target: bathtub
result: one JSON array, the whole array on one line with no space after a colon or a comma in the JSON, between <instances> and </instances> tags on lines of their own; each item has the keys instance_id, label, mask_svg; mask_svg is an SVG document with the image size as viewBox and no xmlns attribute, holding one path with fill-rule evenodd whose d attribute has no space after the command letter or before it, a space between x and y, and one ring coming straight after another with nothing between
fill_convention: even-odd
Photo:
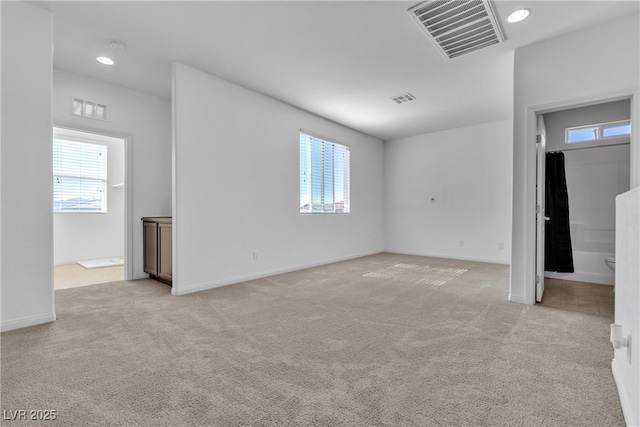
<instances>
[{"instance_id":1,"label":"bathtub","mask_svg":"<svg viewBox=\"0 0 640 427\"><path fill-rule=\"evenodd\" d=\"M552 278L576 281L610 285L614 285L615 272L608 268L605 262L605 257L613 257L614 253L601 253L573 251L574 273L561 273L545 271L545 278Z\"/></svg>"}]
</instances>

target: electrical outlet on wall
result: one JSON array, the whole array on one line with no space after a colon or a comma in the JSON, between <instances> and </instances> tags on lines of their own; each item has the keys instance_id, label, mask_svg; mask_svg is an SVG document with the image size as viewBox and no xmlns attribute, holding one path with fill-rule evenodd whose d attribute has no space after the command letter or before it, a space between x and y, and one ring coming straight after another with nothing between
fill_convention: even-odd
<instances>
[{"instance_id":1,"label":"electrical outlet on wall","mask_svg":"<svg viewBox=\"0 0 640 427\"><path fill-rule=\"evenodd\" d=\"M459 246L462 247L466 244L465 243L464 240L460 240L459 242Z\"/></svg>"},{"instance_id":2,"label":"electrical outlet on wall","mask_svg":"<svg viewBox=\"0 0 640 427\"><path fill-rule=\"evenodd\" d=\"M256 261L258 260L258 251L253 251L253 260Z\"/></svg>"},{"instance_id":3,"label":"electrical outlet on wall","mask_svg":"<svg viewBox=\"0 0 640 427\"><path fill-rule=\"evenodd\" d=\"M424 194L424 203L426 204L430 203L432 204L437 202L437 200L435 196L432 196L428 194Z\"/></svg>"}]
</instances>

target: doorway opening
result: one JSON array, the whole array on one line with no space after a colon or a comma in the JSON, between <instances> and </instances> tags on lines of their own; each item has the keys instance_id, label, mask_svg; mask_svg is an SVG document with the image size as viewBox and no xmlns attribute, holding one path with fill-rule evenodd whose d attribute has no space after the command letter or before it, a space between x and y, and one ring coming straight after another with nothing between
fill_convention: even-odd
<instances>
[{"instance_id":1,"label":"doorway opening","mask_svg":"<svg viewBox=\"0 0 640 427\"><path fill-rule=\"evenodd\" d=\"M607 315L613 317L615 266L615 197L629 190L631 181L631 98L606 102L538 113L537 163L536 210L536 302L555 307Z\"/></svg>"},{"instance_id":2,"label":"doorway opening","mask_svg":"<svg viewBox=\"0 0 640 427\"><path fill-rule=\"evenodd\" d=\"M54 127L52 147L53 153L53 196L54 290L125 280L126 226L127 222L126 207L126 178L125 139L102 134L59 127Z\"/></svg>"}]
</instances>

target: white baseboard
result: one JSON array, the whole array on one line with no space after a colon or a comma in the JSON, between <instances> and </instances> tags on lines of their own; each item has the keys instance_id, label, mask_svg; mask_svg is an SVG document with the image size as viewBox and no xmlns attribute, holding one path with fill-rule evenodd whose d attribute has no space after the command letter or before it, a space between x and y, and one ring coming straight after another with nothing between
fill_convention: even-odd
<instances>
[{"instance_id":1,"label":"white baseboard","mask_svg":"<svg viewBox=\"0 0 640 427\"><path fill-rule=\"evenodd\" d=\"M150 277L149 274L145 273L138 273L140 274L135 274L132 276L132 280L148 279Z\"/></svg>"},{"instance_id":2,"label":"white baseboard","mask_svg":"<svg viewBox=\"0 0 640 427\"><path fill-rule=\"evenodd\" d=\"M212 289L233 284L240 283L246 281L259 279L271 276L305 269L361 257L381 253L384 251L372 251L359 254L350 255L350 256L328 259L318 262L307 264L294 266L278 269L269 270L250 274L232 277L216 281L182 287L178 287L174 275L173 285L171 291L172 295L183 295Z\"/></svg>"},{"instance_id":3,"label":"white baseboard","mask_svg":"<svg viewBox=\"0 0 640 427\"><path fill-rule=\"evenodd\" d=\"M71 264L75 264L77 261L78 260L54 260L54 266Z\"/></svg>"},{"instance_id":4,"label":"white baseboard","mask_svg":"<svg viewBox=\"0 0 640 427\"><path fill-rule=\"evenodd\" d=\"M526 300L523 296L519 296L511 294L509 294L508 299L511 302L523 304L527 304Z\"/></svg>"},{"instance_id":5,"label":"white baseboard","mask_svg":"<svg viewBox=\"0 0 640 427\"><path fill-rule=\"evenodd\" d=\"M614 358L612 361L612 370L614 381L616 384L621 405L622 410L626 425L631 427L640 425L640 419L633 419L634 415L632 411L633 408L629 399L629 395L626 390L624 381Z\"/></svg>"},{"instance_id":6,"label":"white baseboard","mask_svg":"<svg viewBox=\"0 0 640 427\"><path fill-rule=\"evenodd\" d=\"M440 258L457 260L466 261L477 262L497 264L506 265L510 265L510 263L499 260L487 258L465 257L454 256L445 254L433 253L427 253L411 251L406 251L389 249L385 249L384 252L388 253L406 255Z\"/></svg>"},{"instance_id":7,"label":"white baseboard","mask_svg":"<svg viewBox=\"0 0 640 427\"><path fill-rule=\"evenodd\" d=\"M44 315L36 316L15 319L1 322L0 331L4 332L7 331L23 328L37 325L52 322L56 320L56 316L55 312Z\"/></svg>"}]
</instances>

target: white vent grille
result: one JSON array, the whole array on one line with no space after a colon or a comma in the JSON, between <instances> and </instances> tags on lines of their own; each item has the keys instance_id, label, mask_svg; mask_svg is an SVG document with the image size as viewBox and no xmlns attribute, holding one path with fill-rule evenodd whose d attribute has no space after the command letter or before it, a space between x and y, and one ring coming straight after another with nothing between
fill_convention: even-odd
<instances>
[{"instance_id":1,"label":"white vent grille","mask_svg":"<svg viewBox=\"0 0 640 427\"><path fill-rule=\"evenodd\" d=\"M428 0L409 9L409 13L435 45L442 54L451 59L504 41L505 39L491 6L488 0Z\"/></svg>"},{"instance_id":2,"label":"white vent grille","mask_svg":"<svg viewBox=\"0 0 640 427\"><path fill-rule=\"evenodd\" d=\"M413 95L409 93L404 93L406 94L399 95L392 98L391 99L395 102L399 104L415 100L416 99Z\"/></svg>"}]
</instances>

